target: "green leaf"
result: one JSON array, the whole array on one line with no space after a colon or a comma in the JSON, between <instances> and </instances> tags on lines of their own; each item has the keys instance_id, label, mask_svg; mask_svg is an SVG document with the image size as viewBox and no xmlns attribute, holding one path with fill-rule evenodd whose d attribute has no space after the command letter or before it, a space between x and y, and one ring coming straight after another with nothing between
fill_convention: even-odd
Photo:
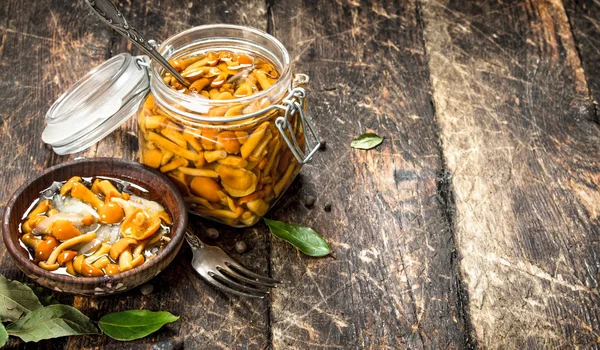
<instances>
[{"instance_id":1,"label":"green leaf","mask_svg":"<svg viewBox=\"0 0 600 350\"><path fill-rule=\"evenodd\" d=\"M158 330L164 325L178 320L180 318L164 311L154 312L147 310L130 310L126 311L108 314L102 317L98 323L101 330L107 335L117 340L128 341L142 338Z\"/></svg>"},{"instance_id":2,"label":"green leaf","mask_svg":"<svg viewBox=\"0 0 600 350\"><path fill-rule=\"evenodd\" d=\"M328 244L317 232L310 228L292 224L288 224L278 221L271 220L264 218L265 222L269 228L272 234L288 242L297 248L306 255L317 257L321 257L330 254L331 250Z\"/></svg>"},{"instance_id":3,"label":"green leaf","mask_svg":"<svg viewBox=\"0 0 600 350\"><path fill-rule=\"evenodd\" d=\"M373 148L377 146L383 142L383 138L375 134L371 133L365 133L353 139L351 143L351 147L358 149L368 150Z\"/></svg>"},{"instance_id":4,"label":"green leaf","mask_svg":"<svg viewBox=\"0 0 600 350\"><path fill-rule=\"evenodd\" d=\"M27 286L29 286L38 298L42 305L45 306L51 305L60 303L58 301L54 299L50 293L48 293L48 290L34 283L26 283Z\"/></svg>"},{"instance_id":5,"label":"green leaf","mask_svg":"<svg viewBox=\"0 0 600 350\"><path fill-rule=\"evenodd\" d=\"M41 308L43 307L34 292L29 287L22 283L17 281L10 281L0 274L0 322L15 321L19 319L22 315Z\"/></svg>"},{"instance_id":6,"label":"green leaf","mask_svg":"<svg viewBox=\"0 0 600 350\"><path fill-rule=\"evenodd\" d=\"M27 342L36 342L41 340L67 336L87 334L99 334L98 330L89 318L73 307L67 305L57 304L47 306L29 313L22 318L6 327L8 334L12 336L16 336Z\"/></svg>"},{"instance_id":7,"label":"green leaf","mask_svg":"<svg viewBox=\"0 0 600 350\"><path fill-rule=\"evenodd\" d=\"M4 346L8 340L8 334L3 324L1 322L0 325L0 348Z\"/></svg>"}]
</instances>

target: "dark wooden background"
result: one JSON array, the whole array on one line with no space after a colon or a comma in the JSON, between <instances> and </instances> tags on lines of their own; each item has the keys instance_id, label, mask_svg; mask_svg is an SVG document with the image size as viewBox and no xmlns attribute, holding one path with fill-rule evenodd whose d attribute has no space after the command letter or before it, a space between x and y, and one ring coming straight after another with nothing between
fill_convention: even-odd
<instances>
[{"instance_id":1,"label":"dark wooden background","mask_svg":"<svg viewBox=\"0 0 600 350\"><path fill-rule=\"evenodd\" d=\"M192 26L220 22L248 25L268 31L284 43L293 58L294 70L310 75L309 110L327 146L303 172L269 217L313 227L324 235L335 251L335 258L307 258L285 243L271 237L262 223L243 231L216 226L222 233L218 243L246 266L289 282L264 301L231 298L207 286L190 268L191 251L185 246L173 264L151 282L155 291L146 297L137 289L115 297L95 298L54 295L96 320L108 312L137 308L167 310L182 317L146 339L124 344L102 336L75 337L37 344L43 348L225 349L470 348L512 349L539 348L600 348L600 221L600 2L596 0L531 0L453 1L439 0L201 1L121 1L118 6L132 23L150 38L164 39ZM42 144L43 116L54 100L82 74L117 53L138 51L94 17L80 0L1 0L0 11L0 208L18 186L51 165L77 157L108 156L137 159L137 140L133 120L84 153L59 157ZM351 138L367 131L386 136L384 144L368 152L350 149ZM11 279L24 279L0 243L0 272ZM242 256L232 250L236 240L246 240L252 249ZM199 235L214 223L192 220ZM309 210L302 204L308 196L316 196L316 206ZM11 339L9 348L37 347ZM331 203L331 213L322 209Z\"/></svg>"}]
</instances>

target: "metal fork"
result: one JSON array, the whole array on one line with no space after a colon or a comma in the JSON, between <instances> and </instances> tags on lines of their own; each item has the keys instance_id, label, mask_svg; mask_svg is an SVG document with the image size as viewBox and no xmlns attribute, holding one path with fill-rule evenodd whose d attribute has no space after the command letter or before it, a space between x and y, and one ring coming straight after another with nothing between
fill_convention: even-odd
<instances>
[{"instance_id":1,"label":"metal fork","mask_svg":"<svg viewBox=\"0 0 600 350\"><path fill-rule=\"evenodd\" d=\"M251 271L243 267L232 259L221 249L215 246L205 244L196 236L188 230L186 232L186 240L192 249L193 255L191 264L194 269L203 279L216 288L235 295L256 298L263 298L269 294L269 290L264 288L273 288L278 286L281 282L271 278L262 276Z\"/></svg>"}]
</instances>

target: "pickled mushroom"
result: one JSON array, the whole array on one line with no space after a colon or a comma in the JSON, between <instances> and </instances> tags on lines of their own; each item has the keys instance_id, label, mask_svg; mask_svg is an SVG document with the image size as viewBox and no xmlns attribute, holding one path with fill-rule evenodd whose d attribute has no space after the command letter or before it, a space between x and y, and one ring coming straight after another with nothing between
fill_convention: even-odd
<instances>
[{"instance_id":1,"label":"pickled mushroom","mask_svg":"<svg viewBox=\"0 0 600 350\"><path fill-rule=\"evenodd\" d=\"M256 189L257 183L258 181L256 176L253 172L240 168L233 168L226 166L220 165L215 168L221 179L221 184L225 190L233 197L243 197L253 193Z\"/></svg>"},{"instance_id":2,"label":"pickled mushroom","mask_svg":"<svg viewBox=\"0 0 600 350\"><path fill-rule=\"evenodd\" d=\"M117 223L123 220L125 214L123 210L120 205L114 202L108 200L98 209L98 213L100 217L99 221L106 224L112 224Z\"/></svg>"},{"instance_id":3,"label":"pickled mushroom","mask_svg":"<svg viewBox=\"0 0 600 350\"><path fill-rule=\"evenodd\" d=\"M50 230L51 235L58 239L62 241L81 235L81 233L70 221L66 220L57 220L52 223Z\"/></svg>"},{"instance_id":4,"label":"pickled mushroom","mask_svg":"<svg viewBox=\"0 0 600 350\"><path fill-rule=\"evenodd\" d=\"M73 213L59 213L57 214L46 218L42 221L34 228L32 232L37 235L42 233L46 234L50 234L52 225L55 221L66 220L70 221L76 228L82 226L82 219L84 218L82 215Z\"/></svg>"},{"instance_id":5,"label":"pickled mushroom","mask_svg":"<svg viewBox=\"0 0 600 350\"><path fill-rule=\"evenodd\" d=\"M257 53L243 50L237 51L224 49L214 51L204 50L181 55L172 59L177 68L193 83L187 91L170 74L163 74L164 82L176 90L202 99L201 103L207 107L201 111L193 111L206 118L225 117L232 120L223 123L219 121L194 124L181 121L150 94L140 114L139 125L141 133L141 153L155 153L154 158L143 156L142 163L157 168L171 178L181 192L190 209L201 215L235 226L253 224L259 220L287 187L299 170L299 165L276 126L274 121L284 113L275 109L264 109L279 102L272 95L252 97L276 84L281 75L278 65ZM299 115L289 115L284 137L300 139L298 147L303 149L303 124ZM234 117L255 113L255 115L236 121ZM227 99L245 97L245 101L231 101L226 104ZM127 216L129 210L124 208Z\"/></svg>"},{"instance_id":6,"label":"pickled mushroom","mask_svg":"<svg viewBox=\"0 0 600 350\"><path fill-rule=\"evenodd\" d=\"M217 192L220 190L220 187L216 181L211 178L205 177L194 177L190 185L191 190L194 195L201 197L211 202L219 202L219 197Z\"/></svg>"},{"instance_id":7,"label":"pickled mushroom","mask_svg":"<svg viewBox=\"0 0 600 350\"><path fill-rule=\"evenodd\" d=\"M89 180L76 176L65 182L54 182L52 186L41 192L41 196L29 206L29 212L25 213L19 227L21 234L20 240L30 253L30 259L35 261L41 268L61 274L89 277L111 276L138 266L155 256L170 240L164 235L169 233L172 219L163 206L151 200L120 191L117 187L127 189L130 183L97 178ZM175 155L166 155L160 152L166 163ZM184 165L188 166L188 161L184 159Z\"/></svg>"},{"instance_id":8,"label":"pickled mushroom","mask_svg":"<svg viewBox=\"0 0 600 350\"><path fill-rule=\"evenodd\" d=\"M153 235L160 227L161 220L156 213L150 213L142 209L136 209L129 215L125 219L121 226L121 235L124 237L140 240L146 239Z\"/></svg>"}]
</instances>

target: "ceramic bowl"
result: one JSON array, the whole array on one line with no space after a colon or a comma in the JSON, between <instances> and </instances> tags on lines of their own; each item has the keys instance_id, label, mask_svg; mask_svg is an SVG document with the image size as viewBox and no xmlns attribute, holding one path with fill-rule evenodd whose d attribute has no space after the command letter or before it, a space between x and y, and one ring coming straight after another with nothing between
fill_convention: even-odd
<instances>
[{"instance_id":1,"label":"ceramic bowl","mask_svg":"<svg viewBox=\"0 0 600 350\"><path fill-rule=\"evenodd\" d=\"M125 291L144 283L157 275L166 268L179 251L183 242L187 223L187 214L184 201L176 188L168 178L159 172L138 163L112 158L93 158L73 161L61 164L48 169L35 179L19 188L7 203L2 222L4 244L17 265L28 277L47 288L62 292L84 295L106 295ZM46 189L55 181L65 181L75 175L85 177L104 176L126 180L149 190L148 198L160 202L174 220L171 232L171 241L160 251L156 257L133 269L110 277L77 277L52 273L41 268L29 259L28 253L19 243L20 232L18 228L23 215L34 200L40 196L40 191Z\"/></svg>"}]
</instances>

